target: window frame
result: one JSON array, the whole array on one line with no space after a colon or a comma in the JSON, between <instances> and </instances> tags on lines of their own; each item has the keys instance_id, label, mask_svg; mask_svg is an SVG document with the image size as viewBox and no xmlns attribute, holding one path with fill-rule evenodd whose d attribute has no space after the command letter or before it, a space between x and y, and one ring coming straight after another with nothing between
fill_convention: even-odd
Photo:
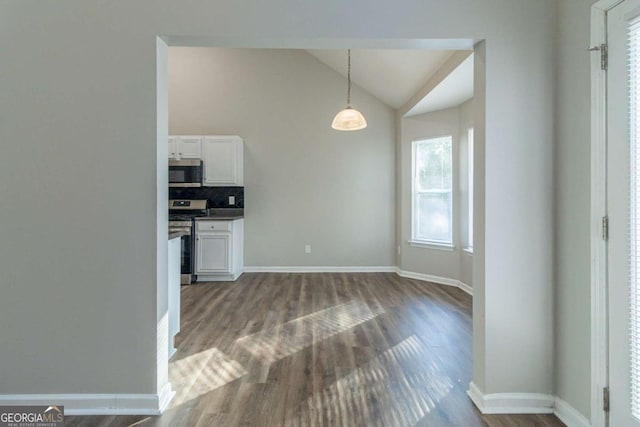
<instances>
[{"instance_id":1,"label":"window frame","mask_svg":"<svg viewBox=\"0 0 640 427\"><path fill-rule=\"evenodd\" d=\"M454 173L455 173L453 149L454 149L453 139L453 135L449 134L444 135L417 139L412 141L411 152L411 226L409 243L411 246L447 250L453 250L454 248L454 206ZM440 140L447 139L450 146L450 151L451 179L449 193L450 214L449 221L451 232L450 240L425 239L416 237L417 226L416 203L417 194L416 185L416 159L417 147L422 143L430 141ZM440 190L426 190L419 193L441 193L446 191Z\"/></svg>"}]
</instances>

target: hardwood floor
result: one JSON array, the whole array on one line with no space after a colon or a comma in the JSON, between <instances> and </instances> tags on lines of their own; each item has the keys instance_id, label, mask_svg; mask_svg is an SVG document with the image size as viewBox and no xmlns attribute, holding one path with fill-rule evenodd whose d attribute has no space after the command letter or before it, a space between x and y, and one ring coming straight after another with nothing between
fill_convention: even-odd
<instances>
[{"instance_id":1,"label":"hardwood floor","mask_svg":"<svg viewBox=\"0 0 640 427\"><path fill-rule=\"evenodd\" d=\"M182 288L182 326L177 339L178 351L170 362L170 379L177 393L168 410L160 417L126 416L105 416L67 417L67 426L316 426L564 426L552 415L485 416L480 414L466 394L472 371L471 298L458 289L399 277L389 273L353 274L256 274L245 274L235 283L205 283Z\"/></svg>"}]
</instances>

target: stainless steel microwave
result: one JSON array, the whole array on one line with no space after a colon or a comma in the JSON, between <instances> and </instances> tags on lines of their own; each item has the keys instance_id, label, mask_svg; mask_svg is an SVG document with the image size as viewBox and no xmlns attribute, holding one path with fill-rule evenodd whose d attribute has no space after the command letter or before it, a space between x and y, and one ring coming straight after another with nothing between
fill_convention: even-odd
<instances>
[{"instance_id":1,"label":"stainless steel microwave","mask_svg":"<svg viewBox=\"0 0 640 427\"><path fill-rule=\"evenodd\" d=\"M203 164L202 160L196 159L191 159L187 160L169 160L169 187L201 187L203 178Z\"/></svg>"}]
</instances>

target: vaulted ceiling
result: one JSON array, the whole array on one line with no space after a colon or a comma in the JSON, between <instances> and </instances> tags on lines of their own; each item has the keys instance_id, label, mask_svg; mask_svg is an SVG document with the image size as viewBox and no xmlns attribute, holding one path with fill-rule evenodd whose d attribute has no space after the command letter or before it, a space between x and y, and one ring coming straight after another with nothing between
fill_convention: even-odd
<instances>
[{"instance_id":1,"label":"vaulted ceiling","mask_svg":"<svg viewBox=\"0 0 640 427\"><path fill-rule=\"evenodd\" d=\"M471 98L473 94L473 63L472 56L457 68L419 102L415 105L406 105L429 81L444 64L454 55L455 51L439 50L418 50L364 49L366 50L351 50L351 74L352 82L370 93L394 109L400 109L404 107L409 110L408 116L456 106ZM346 77L347 73L347 50L307 50L307 52L337 72Z\"/></svg>"}]
</instances>

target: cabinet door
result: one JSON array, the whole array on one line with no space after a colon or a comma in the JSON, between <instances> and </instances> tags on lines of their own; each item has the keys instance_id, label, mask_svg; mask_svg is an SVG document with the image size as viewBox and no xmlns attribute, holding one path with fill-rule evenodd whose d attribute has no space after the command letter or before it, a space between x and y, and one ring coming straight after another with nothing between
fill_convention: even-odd
<instances>
[{"instance_id":1,"label":"cabinet door","mask_svg":"<svg viewBox=\"0 0 640 427\"><path fill-rule=\"evenodd\" d=\"M175 351L174 344L174 336L180 331L180 298L181 276L181 238L169 240L168 257L168 297L169 331L169 353L170 357Z\"/></svg>"},{"instance_id":2,"label":"cabinet door","mask_svg":"<svg viewBox=\"0 0 640 427\"><path fill-rule=\"evenodd\" d=\"M176 159L177 157L177 137L170 136L168 139L168 157L171 159Z\"/></svg>"},{"instance_id":3,"label":"cabinet door","mask_svg":"<svg viewBox=\"0 0 640 427\"><path fill-rule=\"evenodd\" d=\"M231 257L230 248L231 242L229 233L217 233L215 234L201 234L197 236L196 270L196 274L207 273L231 272Z\"/></svg>"},{"instance_id":4,"label":"cabinet door","mask_svg":"<svg viewBox=\"0 0 640 427\"><path fill-rule=\"evenodd\" d=\"M203 149L204 173L204 184L211 186L234 185L241 185L239 182L238 157L237 142L235 138L209 137L205 137Z\"/></svg>"},{"instance_id":5,"label":"cabinet door","mask_svg":"<svg viewBox=\"0 0 640 427\"><path fill-rule=\"evenodd\" d=\"M179 140L177 147L178 151L178 156L182 159L200 159L202 154L202 138L194 136L181 136Z\"/></svg>"}]
</instances>

